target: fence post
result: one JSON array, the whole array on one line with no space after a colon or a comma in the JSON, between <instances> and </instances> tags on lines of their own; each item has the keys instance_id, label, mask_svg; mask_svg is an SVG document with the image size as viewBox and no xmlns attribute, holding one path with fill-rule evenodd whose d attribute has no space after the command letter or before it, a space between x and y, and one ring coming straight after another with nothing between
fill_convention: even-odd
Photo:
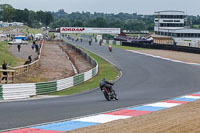
<instances>
[{"instance_id":1,"label":"fence post","mask_svg":"<svg viewBox=\"0 0 200 133\"><path fill-rule=\"evenodd\" d=\"M6 84L8 84L8 74L10 73L7 73L6 78Z\"/></svg>"},{"instance_id":2,"label":"fence post","mask_svg":"<svg viewBox=\"0 0 200 133\"><path fill-rule=\"evenodd\" d=\"M15 76L15 72L12 72L12 83L14 83Z\"/></svg>"}]
</instances>

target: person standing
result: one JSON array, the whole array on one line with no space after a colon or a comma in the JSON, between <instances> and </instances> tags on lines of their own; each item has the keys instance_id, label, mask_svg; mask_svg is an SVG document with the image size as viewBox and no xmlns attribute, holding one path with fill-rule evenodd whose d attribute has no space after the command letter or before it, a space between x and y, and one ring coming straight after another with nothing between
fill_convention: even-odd
<instances>
[{"instance_id":1,"label":"person standing","mask_svg":"<svg viewBox=\"0 0 200 133\"><path fill-rule=\"evenodd\" d=\"M35 41L33 41L32 48L33 51L35 47L36 42L35 44Z\"/></svg>"},{"instance_id":2,"label":"person standing","mask_svg":"<svg viewBox=\"0 0 200 133\"><path fill-rule=\"evenodd\" d=\"M4 59L2 66L2 69L5 70L7 70L7 64ZM3 76L2 80L4 80L5 79L7 83L7 72L3 72Z\"/></svg>"},{"instance_id":3,"label":"person standing","mask_svg":"<svg viewBox=\"0 0 200 133\"><path fill-rule=\"evenodd\" d=\"M28 59L31 64L32 60L32 55L29 55L28 58Z\"/></svg>"},{"instance_id":4,"label":"person standing","mask_svg":"<svg viewBox=\"0 0 200 133\"><path fill-rule=\"evenodd\" d=\"M18 52L20 52L21 46L21 44L18 44L17 46Z\"/></svg>"},{"instance_id":5,"label":"person standing","mask_svg":"<svg viewBox=\"0 0 200 133\"><path fill-rule=\"evenodd\" d=\"M100 38L99 43L100 47L102 44L102 40Z\"/></svg>"},{"instance_id":6,"label":"person standing","mask_svg":"<svg viewBox=\"0 0 200 133\"><path fill-rule=\"evenodd\" d=\"M38 44L35 44L35 52L38 53L39 53L39 48Z\"/></svg>"}]
</instances>

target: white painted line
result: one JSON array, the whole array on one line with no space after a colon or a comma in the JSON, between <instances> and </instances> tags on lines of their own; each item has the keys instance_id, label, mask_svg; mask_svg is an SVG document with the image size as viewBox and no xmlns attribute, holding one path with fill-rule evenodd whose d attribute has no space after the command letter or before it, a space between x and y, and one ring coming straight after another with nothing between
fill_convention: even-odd
<instances>
[{"instance_id":1,"label":"white painted line","mask_svg":"<svg viewBox=\"0 0 200 133\"><path fill-rule=\"evenodd\" d=\"M146 106L159 107L168 107L166 108L174 107L182 104L180 103L170 103L162 102L158 102L156 103L144 105Z\"/></svg>"},{"instance_id":2,"label":"white painted line","mask_svg":"<svg viewBox=\"0 0 200 133\"><path fill-rule=\"evenodd\" d=\"M200 99L200 96L184 96L180 98L187 98L196 99Z\"/></svg>"},{"instance_id":3,"label":"white painted line","mask_svg":"<svg viewBox=\"0 0 200 133\"><path fill-rule=\"evenodd\" d=\"M122 119L126 119L132 117L130 116L122 116L114 115L100 114L101 115L90 116L78 119L72 120L75 121L88 122L103 123L104 123L116 120Z\"/></svg>"},{"instance_id":4,"label":"white painted line","mask_svg":"<svg viewBox=\"0 0 200 133\"><path fill-rule=\"evenodd\" d=\"M200 64L196 63L193 63L181 61L168 58L163 57L150 54L148 54L136 51L132 50L128 50L126 51L133 52L139 54L148 56L161 59L170 61L180 63L192 65L198 65L199 67Z\"/></svg>"}]
</instances>

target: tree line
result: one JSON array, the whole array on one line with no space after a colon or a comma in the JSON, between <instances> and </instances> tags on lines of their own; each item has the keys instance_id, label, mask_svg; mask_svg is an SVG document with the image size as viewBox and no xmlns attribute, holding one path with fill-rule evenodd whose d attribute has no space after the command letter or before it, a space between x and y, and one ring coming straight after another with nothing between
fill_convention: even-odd
<instances>
[{"instance_id":1,"label":"tree line","mask_svg":"<svg viewBox=\"0 0 200 133\"><path fill-rule=\"evenodd\" d=\"M37 12L26 9L22 10L13 8L11 5L6 4L2 4L1 6L0 4L0 21L9 22L21 22L30 27L34 28L38 28L43 26L47 26L54 21L52 14L49 12L37 11Z\"/></svg>"},{"instance_id":2,"label":"tree line","mask_svg":"<svg viewBox=\"0 0 200 133\"><path fill-rule=\"evenodd\" d=\"M154 23L154 19L153 15L139 15L136 13L131 14L125 13L112 14L100 13L96 13L96 12L92 14L89 12L77 12L67 13L62 9L58 10L60 11L55 12L51 12L54 19L54 22L49 25L52 27L63 27L61 26L70 27L105 27L116 28L120 28L124 30L132 30L137 31L146 30L153 31Z\"/></svg>"},{"instance_id":3,"label":"tree line","mask_svg":"<svg viewBox=\"0 0 200 133\"><path fill-rule=\"evenodd\" d=\"M61 9L56 12L52 12L36 11L36 12L26 9L22 10L18 9L14 9L11 5L5 4L4 5L0 5L0 21L2 20L6 22L12 22L16 21L18 22L22 22L30 27L34 28L38 28L44 26L48 26L52 28L65 27L101 27L120 28L123 30L127 30L140 31L144 30L153 31L154 29L154 16L152 15L143 15L135 13L129 14L131 13L120 13L116 14L112 13L106 14L108 13L101 13L93 12L95 13L85 12L77 12L67 13L62 9ZM190 15L186 17L188 17L188 22L190 26L195 25L194 29L195 28L200 28L200 16L194 16Z\"/></svg>"}]
</instances>

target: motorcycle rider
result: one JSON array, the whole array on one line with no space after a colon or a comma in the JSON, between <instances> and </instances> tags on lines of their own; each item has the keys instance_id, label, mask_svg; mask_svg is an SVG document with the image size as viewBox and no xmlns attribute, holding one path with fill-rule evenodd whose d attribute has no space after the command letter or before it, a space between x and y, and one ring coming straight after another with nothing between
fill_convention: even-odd
<instances>
[{"instance_id":1,"label":"motorcycle rider","mask_svg":"<svg viewBox=\"0 0 200 133\"><path fill-rule=\"evenodd\" d=\"M114 84L110 82L106 81L106 79L104 77L100 83L100 87L101 91L102 91L104 87L108 88L109 93L110 92L114 92L112 90L112 87Z\"/></svg>"}]
</instances>

